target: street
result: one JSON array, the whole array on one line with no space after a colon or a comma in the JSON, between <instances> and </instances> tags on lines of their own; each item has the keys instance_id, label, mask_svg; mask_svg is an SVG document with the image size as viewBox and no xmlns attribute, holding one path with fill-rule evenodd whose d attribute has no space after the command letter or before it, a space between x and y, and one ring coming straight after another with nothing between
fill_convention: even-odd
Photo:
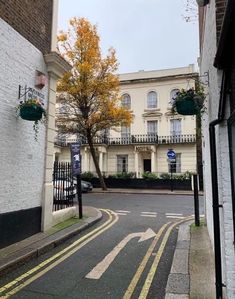
<instances>
[{"instance_id":1,"label":"street","mask_svg":"<svg viewBox=\"0 0 235 299\"><path fill-rule=\"evenodd\" d=\"M83 195L83 203L101 209L104 218L94 226L53 250L31 261L0 279L0 291L6 290L4 298L93 298L99 299L104 298L164 298L166 284L172 261L177 237L177 225L193 215L193 196L131 194L101 194L92 193ZM199 206L202 214L202 198Z\"/></svg>"}]
</instances>

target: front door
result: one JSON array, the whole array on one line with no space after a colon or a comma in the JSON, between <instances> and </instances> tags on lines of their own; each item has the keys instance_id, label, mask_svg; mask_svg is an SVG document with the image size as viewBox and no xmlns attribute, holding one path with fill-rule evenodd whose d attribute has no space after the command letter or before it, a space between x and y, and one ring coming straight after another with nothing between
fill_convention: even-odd
<instances>
[{"instance_id":1,"label":"front door","mask_svg":"<svg viewBox=\"0 0 235 299\"><path fill-rule=\"evenodd\" d=\"M144 172L151 172L151 159L145 159L143 160L144 162Z\"/></svg>"}]
</instances>

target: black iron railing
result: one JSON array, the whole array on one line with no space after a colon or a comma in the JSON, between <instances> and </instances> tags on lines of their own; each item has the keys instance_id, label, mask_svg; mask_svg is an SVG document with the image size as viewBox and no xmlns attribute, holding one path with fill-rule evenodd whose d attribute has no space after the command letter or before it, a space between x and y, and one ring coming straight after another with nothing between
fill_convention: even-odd
<instances>
[{"instance_id":1,"label":"black iron railing","mask_svg":"<svg viewBox=\"0 0 235 299\"><path fill-rule=\"evenodd\" d=\"M76 187L74 184L71 168L71 164L70 163L62 162L54 162L53 175L53 210L58 210L73 206L74 205L74 201L76 194Z\"/></svg>"},{"instance_id":2,"label":"black iron railing","mask_svg":"<svg viewBox=\"0 0 235 299\"><path fill-rule=\"evenodd\" d=\"M127 137L98 137L94 138L94 144L117 145L124 145L145 144L166 144L189 143L195 143L196 141L196 135L194 134L175 135L161 136L154 134L146 134L142 135L131 135ZM55 142L56 145L61 146L68 146L70 143L78 141L78 139L56 137ZM86 139L86 138L81 138L80 140L82 144L86 145L88 143Z\"/></svg>"}]
</instances>

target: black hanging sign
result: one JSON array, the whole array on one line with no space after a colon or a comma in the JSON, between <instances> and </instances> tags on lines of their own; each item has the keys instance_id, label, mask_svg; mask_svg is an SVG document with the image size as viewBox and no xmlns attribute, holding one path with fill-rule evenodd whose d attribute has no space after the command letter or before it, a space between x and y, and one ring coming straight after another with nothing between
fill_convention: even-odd
<instances>
[{"instance_id":1,"label":"black hanging sign","mask_svg":"<svg viewBox=\"0 0 235 299\"><path fill-rule=\"evenodd\" d=\"M78 143L71 143L70 146L71 156L72 172L74 176L79 175L80 175L81 171L81 164L80 147L80 142L76 142Z\"/></svg>"}]
</instances>

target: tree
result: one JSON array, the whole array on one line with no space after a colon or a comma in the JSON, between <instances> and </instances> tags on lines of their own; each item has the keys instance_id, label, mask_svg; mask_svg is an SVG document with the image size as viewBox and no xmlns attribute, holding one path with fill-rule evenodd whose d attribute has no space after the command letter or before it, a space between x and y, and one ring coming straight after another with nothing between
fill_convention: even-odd
<instances>
[{"instance_id":1,"label":"tree","mask_svg":"<svg viewBox=\"0 0 235 299\"><path fill-rule=\"evenodd\" d=\"M107 189L102 175L99 166L95 151L94 142L95 137L100 136L105 130L122 125L129 126L132 120L132 113L120 105L119 88L119 79L116 73L118 66L114 48L110 48L106 57L102 58L101 52L99 44L100 40L96 27L84 18L74 18L70 20L70 25L67 33L61 31L58 37L58 48L61 54L72 66L71 71L67 72L59 82L57 90L64 101L64 112L58 116L57 121L59 132L73 134L77 134L86 138L89 145L94 164L103 189Z\"/></svg>"},{"instance_id":2,"label":"tree","mask_svg":"<svg viewBox=\"0 0 235 299\"><path fill-rule=\"evenodd\" d=\"M197 23L198 21L198 6L195 0L184 0L185 8L185 12L183 16L183 17L187 23L188 22Z\"/></svg>"}]
</instances>

